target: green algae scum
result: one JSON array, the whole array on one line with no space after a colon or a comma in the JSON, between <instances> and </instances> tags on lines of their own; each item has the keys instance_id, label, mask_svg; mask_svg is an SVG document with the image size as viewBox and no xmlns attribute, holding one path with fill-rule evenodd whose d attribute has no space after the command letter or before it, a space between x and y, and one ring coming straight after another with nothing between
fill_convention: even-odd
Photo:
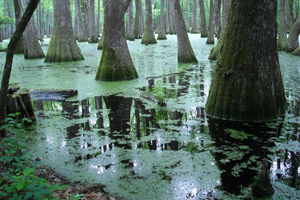
<instances>
[{"instance_id":1,"label":"green algae scum","mask_svg":"<svg viewBox=\"0 0 300 200\"><path fill-rule=\"evenodd\" d=\"M252 195L251 187L253 182L259 178L264 157L268 159L271 167L270 177L275 193L262 199L296 199L300 197L300 169L299 116L300 58L284 53L279 53L279 58L288 107L285 118L269 123L232 122L212 119L206 116L205 108L215 63L208 60L208 56L213 46L205 45L206 38L200 38L198 33L189 36L197 58L200 62L192 64L177 64L177 42L175 35L168 35L168 40L161 40L155 45L141 45L141 40L127 41L131 55L139 75L139 79L117 82L106 82L96 81L95 78L102 51L96 51L97 44L78 43L86 60L73 63L44 63L42 59L24 60L22 55L15 55L11 81L22 88L45 89L78 89L78 95L63 101L45 101L33 99L37 120L36 125L29 127L28 134L24 135L27 139L30 151L46 165L51 167L75 183L87 184L98 183L105 185L105 191L111 195L124 199L261 199ZM0 53L0 66L4 65L5 53ZM46 51L47 45L42 48Z\"/></svg>"}]
</instances>

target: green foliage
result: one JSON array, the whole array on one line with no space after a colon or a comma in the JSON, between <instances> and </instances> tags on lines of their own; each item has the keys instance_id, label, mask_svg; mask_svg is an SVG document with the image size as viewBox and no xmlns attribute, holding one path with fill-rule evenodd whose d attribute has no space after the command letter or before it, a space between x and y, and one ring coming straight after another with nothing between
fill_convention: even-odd
<instances>
[{"instance_id":1,"label":"green foliage","mask_svg":"<svg viewBox=\"0 0 300 200\"><path fill-rule=\"evenodd\" d=\"M44 199L58 199L52 194L52 190L61 190L67 187L67 185L60 186L58 183L52 186L46 183L46 178L41 178L35 175L36 170L35 165L39 164L39 162L34 162L30 160L31 156L29 153L25 153L26 147L24 138L20 137L20 133L24 133L22 124L15 121L14 117L17 118L19 113L11 114L6 119L7 124L1 127L1 129L5 128L18 129L20 132L13 132L16 134L13 136L4 138L0 143L0 166L3 166L4 170L0 176L0 199L6 199L10 200L19 199L33 199L37 200ZM72 199L79 199L75 195Z\"/></svg>"},{"instance_id":2,"label":"green foliage","mask_svg":"<svg viewBox=\"0 0 300 200\"><path fill-rule=\"evenodd\" d=\"M0 25L3 24L8 24L12 23L12 19L10 17L6 16L0 15Z\"/></svg>"}]
</instances>

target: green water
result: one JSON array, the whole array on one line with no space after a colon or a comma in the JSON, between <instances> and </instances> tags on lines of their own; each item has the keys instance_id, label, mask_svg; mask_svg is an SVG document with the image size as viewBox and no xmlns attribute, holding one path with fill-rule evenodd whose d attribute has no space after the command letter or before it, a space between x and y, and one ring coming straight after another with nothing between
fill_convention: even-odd
<instances>
[{"instance_id":1,"label":"green water","mask_svg":"<svg viewBox=\"0 0 300 200\"><path fill-rule=\"evenodd\" d=\"M101 51L96 50L97 44L78 43L86 60L74 63L44 64L43 59L31 60L24 60L22 55L15 56L11 81L22 87L39 88L78 89L78 95L65 102L42 101L34 100L37 118L37 123L26 136L31 148L31 152L43 162L76 183L100 183L106 185L105 190L110 194L126 199L239 199L247 197L253 198L249 186L259 174L263 157L267 157L272 161L271 178L275 191L273 196L265 199L299 199L300 177L300 148L298 128L299 117L294 117L294 108L299 100L299 74L300 58L283 53L279 53L281 67L289 108L285 119L267 126L263 124L230 123L211 120L205 116L205 105L209 89L214 63L207 59L213 45L205 45L206 40L194 33L190 39L199 62L192 64L177 64L177 44L175 35L168 35L168 40L158 41L158 44L145 46L140 44L141 40L127 42L140 79L122 82L106 83L94 80L100 59ZM0 52L0 66L3 66L5 54ZM43 46L45 52L48 46Z\"/></svg>"}]
</instances>

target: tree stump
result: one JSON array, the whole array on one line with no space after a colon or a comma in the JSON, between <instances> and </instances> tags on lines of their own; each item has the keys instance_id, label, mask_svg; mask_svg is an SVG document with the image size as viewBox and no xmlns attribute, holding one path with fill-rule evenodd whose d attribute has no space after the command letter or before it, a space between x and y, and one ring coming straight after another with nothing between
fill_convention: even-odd
<instances>
[{"instance_id":1,"label":"tree stump","mask_svg":"<svg viewBox=\"0 0 300 200\"><path fill-rule=\"evenodd\" d=\"M8 115L12 113L20 113L17 118L18 120L22 120L23 118L27 118L33 122L37 121L36 120L33 107L31 101L31 99L29 93L27 89L22 89L21 90L19 86L9 86L8 91L7 97L7 101L6 114ZM28 123L24 125L30 125Z\"/></svg>"}]
</instances>

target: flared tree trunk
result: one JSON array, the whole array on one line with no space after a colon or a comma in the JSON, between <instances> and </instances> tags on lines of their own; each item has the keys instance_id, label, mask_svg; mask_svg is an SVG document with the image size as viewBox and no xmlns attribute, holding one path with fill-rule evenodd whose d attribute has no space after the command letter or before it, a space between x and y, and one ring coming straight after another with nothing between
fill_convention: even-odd
<instances>
[{"instance_id":1,"label":"flared tree trunk","mask_svg":"<svg viewBox=\"0 0 300 200\"><path fill-rule=\"evenodd\" d=\"M84 23L82 17L80 5L80 0L75 0L75 11L76 15L75 16L76 20L75 20L76 22L74 23L77 23L76 28L76 32L75 30L76 34L75 37L77 38L78 42L84 42L88 41L88 38L86 34Z\"/></svg>"},{"instance_id":2,"label":"flared tree trunk","mask_svg":"<svg viewBox=\"0 0 300 200\"><path fill-rule=\"evenodd\" d=\"M45 56L45 55L41 47L39 42L36 27L35 29L34 15L33 15L26 28L24 34L25 41L24 50L24 55L25 59L29 59L44 58ZM26 7L29 1L30 0L25 0Z\"/></svg>"},{"instance_id":3,"label":"flared tree trunk","mask_svg":"<svg viewBox=\"0 0 300 200\"><path fill-rule=\"evenodd\" d=\"M158 33L157 40L162 40L167 39L166 34L165 22L164 9L164 0L160 0L161 5L160 10L160 14L158 26Z\"/></svg>"},{"instance_id":4,"label":"flared tree trunk","mask_svg":"<svg viewBox=\"0 0 300 200\"><path fill-rule=\"evenodd\" d=\"M144 32L142 39L141 44L146 44L146 45L150 44L154 44L157 43L154 33L153 27L152 16L152 11L151 0L145 0L146 6L146 24Z\"/></svg>"},{"instance_id":5,"label":"flared tree trunk","mask_svg":"<svg viewBox=\"0 0 300 200\"><path fill-rule=\"evenodd\" d=\"M136 8L135 16L134 33L135 40L136 39L141 39L143 34L143 17L142 4L142 0L135 0L135 4Z\"/></svg>"},{"instance_id":6,"label":"flared tree trunk","mask_svg":"<svg viewBox=\"0 0 300 200\"><path fill-rule=\"evenodd\" d=\"M22 16L22 9L20 0L14 0L15 15L16 21L16 27L17 25L20 21ZM23 34L20 38L15 50L15 54L24 54L24 38ZM0 40L1 42L1 38Z\"/></svg>"},{"instance_id":7,"label":"flared tree trunk","mask_svg":"<svg viewBox=\"0 0 300 200\"><path fill-rule=\"evenodd\" d=\"M222 26L221 30L220 37L216 46L212 48L211 53L210 51L209 59L212 60L217 60L218 56L219 56L223 41L224 33L226 26L227 22L228 12L231 0L223 0L223 8L222 12L223 16L222 21Z\"/></svg>"},{"instance_id":8,"label":"flared tree trunk","mask_svg":"<svg viewBox=\"0 0 300 200\"><path fill-rule=\"evenodd\" d=\"M133 2L131 2L130 6L129 4L128 13L128 19L127 24L128 24L126 37L127 37L128 40L133 41L135 40L134 34L134 30L133 25L134 27L133 10Z\"/></svg>"},{"instance_id":9,"label":"flared tree trunk","mask_svg":"<svg viewBox=\"0 0 300 200\"><path fill-rule=\"evenodd\" d=\"M185 29L185 24L181 10L180 4L179 0L173 0L174 9L175 21L175 26L177 35L178 47L178 61L186 63L197 62L197 60L190 43L188 35Z\"/></svg>"},{"instance_id":10,"label":"flared tree trunk","mask_svg":"<svg viewBox=\"0 0 300 200\"><path fill-rule=\"evenodd\" d=\"M198 7L197 0L193 0L193 26L191 30L191 33L198 33L200 32L198 22Z\"/></svg>"},{"instance_id":11,"label":"flared tree trunk","mask_svg":"<svg viewBox=\"0 0 300 200\"><path fill-rule=\"evenodd\" d=\"M89 6L88 10L89 14L89 38L88 42L91 43L98 43L99 39L98 38L98 34L96 29L95 16L95 2L96 1L92 0L87 1L89 2Z\"/></svg>"},{"instance_id":12,"label":"flared tree trunk","mask_svg":"<svg viewBox=\"0 0 300 200\"><path fill-rule=\"evenodd\" d=\"M280 0L280 21L278 31L278 39L277 44L279 52L280 51L285 51L285 48L287 44L287 38L285 30L286 30L285 17L285 1L287 0Z\"/></svg>"},{"instance_id":13,"label":"flared tree trunk","mask_svg":"<svg viewBox=\"0 0 300 200\"><path fill-rule=\"evenodd\" d=\"M126 10L125 6L128 1L124 2L124 0L115 0L113 1L109 0L105 0L104 27L104 38L102 54L100 64L96 76L96 80L107 81L117 81L128 80L138 78L138 75L133 63L127 44L125 33L125 28L124 15Z\"/></svg>"},{"instance_id":14,"label":"flared tree trunk","mask_svg":"<svg viewBox=\"0 0 300 200\"><path fill-rule=\"evenodd\" d=\"M223 47L213 74L212 82L206 106L206 113L210 116L223 119L238 121L272 121L285 114L286 106L286 102L285 95L278 58L276 36L277 38L277 25L276 20L277 6L277 2L272 0L267 0L263 1L257 0L232 0L231 2L226 29L224 35Z\"/></svg>"},{"instance_id":15,"label":"flared tree trunk","mask_svg":"<svg viewBox=\"0 0 300 200\"><path fill-rule=\"evenodd\" d=\"M299 41L298 39L300 31L300 14L297 20L293 25L289 35L285 51L289 53L293 52L295 49L299 47Z\"/></svg>"},{"instance_id":16,"label":"flared tree trunk","mask_svg":"<svg viewBox=\"0 0 300 200\"><path fill-rule=\"evenodd\" d=\"M203 38L208 37L208 33L206 21L206 18L204 6L204 0L199 0L200 13L201 21L201 26L200 31L201 35L199 35Z\"/></svg>"},{"instance_id":17,"label":"flared tree trunk","mask_svg":"<svg viewBox=\"0 0 300 200\"><path fill-rule=\"evenodd\" d=\"M79 47L76 42L73 31L72 26L72 22L70 6L70 0L55 0L53 4L54 10L54 24L53 31L48 50L46 55L45 62L69 62L83 60L84 58Z\"/></svg>"},{"instance_id":18,"label":"flared tree trunk","mask_svg":"<svg viewBox=\"0 0 300 200\"><path fill-rule=\"evenodd\" d=\"M186 0L186 12L185 19L186 31L189 32L190 32L190 27L189 14L190 0Z\"/></svg>"}]
</instances>

